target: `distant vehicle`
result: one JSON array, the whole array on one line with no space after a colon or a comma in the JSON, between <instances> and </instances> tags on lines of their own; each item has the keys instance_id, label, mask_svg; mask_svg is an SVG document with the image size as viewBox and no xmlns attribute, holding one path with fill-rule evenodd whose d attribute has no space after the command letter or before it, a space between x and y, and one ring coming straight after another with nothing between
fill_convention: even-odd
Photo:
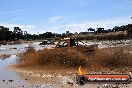
<instances>
[{"instance_id":1,"label":"distant vehicle","mask_svg":"<svg viewBox=\"0 0 132 88\"><path fill-rule=\"evenodd\" d=\"M54 45L54 41L50 40L45 40L38 45Z\"/></svg>"},{"instance_id":2,"label":"distant vehicle","mask_svg":"<svg viewBox=\"0 0 132 88\"><path fill-rule=\"evenodd\" d=\"M57 44L55 48L73 48L78 50L79 51L86 53L90 53L95 51L95 49L99 46L97 45L96 44L87 46L88 45L81 45L80 42L82 43L84 43L75 38L63 38L65 39L61 39Z\"/></svg>"},{"instance_id":3,"label":"distant vehicle","mask_svg":"<svg viewBox=\"0 0 132 88\"><path fill-rule=\"evenodd\" d=\"M77 40L70 38L66 38L62 39L57 43L56 48L67 47L71 47L79 45L78 44Z\"/></svg>"},{"instance_id":4,"label":"distant vehicle","mask_svg":"<svg viewBox=\"0 0 132 88\"><path fill-rule=\"evenodd\" d=\"M45 40L38 45L47 45L47 40Z\"/></svg>"}]
</instances>

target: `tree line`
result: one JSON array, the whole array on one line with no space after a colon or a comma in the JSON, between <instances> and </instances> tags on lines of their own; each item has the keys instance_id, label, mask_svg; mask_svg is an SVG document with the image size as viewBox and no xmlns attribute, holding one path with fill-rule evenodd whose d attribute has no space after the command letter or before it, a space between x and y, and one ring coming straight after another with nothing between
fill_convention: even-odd
<instances>
[{"instance_id":1,"label":"tree line","mask_svg":"<svg viewBox=\"0 0 132 88\"><path fill-rule=\"evenodd\" d=\"M132 24L127 24L129 25L116 26L112 29L103 30L105 29L100 27L101 28L97 28L97 30L96 30L92 28L87 29L88 31L92 31L97 34L98 33L105 33L114 32L123 31L127 31L132 32Z\"/></svg>"},{"instance_id":2,"label":"tree line","mask_svg":"<svg viewBox=\"0 0 132 88\"><path fill-rule=\"evenodd\" d=\"M7 40L5 41L9 40L13 40L12 41L21 39L26 40L33 40L40 39L51 38L55 38L60 37L58 38L62 37L66 37L66 34L64 33L60 34L56 33L48 32L41 34L30 34L26 32L28 31L21 31L23 30L19 28L21 27L14 27L14 30L12 31L9 30L9 28L2 26L0 26L0 41Z\"/></svg>"},{"instance_id":3,"label":"tree line","mask_svg":"<svg viewBox=\"0 0 132 88\"><path fill-rule=\"evenodd\" d=\"M68 31L66 31L66 33L59 34L57 33L48 32L40 34L30 34L26 32L28 31L21 31L23 30L19 27L14 27L14 30L12 31L9 30L9 28L2 26L0 26L0 41L7 40L12 40L12 41L21 39L26 40L35 40L40 39L55 38L60 38L69 37L75 34L75 33L72 33ZM132 35L132 24L127 24L129 25L117 26L116 26L112 29L104 30L104 28L97 28L97 30L96 30L92 28L87 29L88 32L82 32L78 33L76 32L76 34L86 34L90 32L90 31L94 31L92 33L96 34L101 33L117 32L120 31L127 31L131 34L129 35Z\"/></svg>"}]
</instances>

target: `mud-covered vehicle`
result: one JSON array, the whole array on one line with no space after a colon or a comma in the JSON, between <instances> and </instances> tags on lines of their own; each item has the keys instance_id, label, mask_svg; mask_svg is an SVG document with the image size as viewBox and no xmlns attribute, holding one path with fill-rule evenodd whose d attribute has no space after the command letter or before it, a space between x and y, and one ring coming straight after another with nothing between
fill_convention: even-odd
<instances>
[{"instance_id":1,"label":"mud-covered vehicle","mask_svg":"<svg viewBox=\"0 0 132 88\"><path fill-rule=\"evenodd\" d=\"M89 54L94 53L97 48L98 48L98 45L95 44L94 45L86 45L83 42L75 38L65 38L60 40L59 42L57 43L56 48L68 48L68 49L72 48L72 49L75 49L81 52ZM82 43L82 44L81 44ZM83 44L83 45L82 45Z\"/></svg>"},{"instance_id":2,"label":"mud-covered vehicle","mask_svg":"<svg viewBox=\"0 0 132 88\"><path fill-rule=\"evenodd\" d=\"M54 41L50 40L46 40L42 41L39 45L54 45Z\"/></svg>"}]
</instances>

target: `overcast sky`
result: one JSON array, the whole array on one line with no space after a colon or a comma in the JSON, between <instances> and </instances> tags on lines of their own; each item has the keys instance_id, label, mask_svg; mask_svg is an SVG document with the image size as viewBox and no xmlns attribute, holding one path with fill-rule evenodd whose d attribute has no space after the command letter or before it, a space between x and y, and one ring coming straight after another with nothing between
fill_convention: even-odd
<instances>
[{"instance_id":1,"label":"overcast sky","mask_svg":"<svg viewBox=\"0 0 132 88\"><path fill-rule=\"evenodd\" d=\"M106 29L112 28L117 25L125 25L131 23L132 23L132 18L131 20L132 12L132 0L0 0L0 25L3 25L10 28L12 30L14 26L19 26L23 31L27 31L29 33L35 33L35 34L49 31L57 33L62 33L66 31L74 32L87 31L86 29L90 27L97 28L97 24L99 28L100 27L104 27Z\"/></svg>"}]
</instances>

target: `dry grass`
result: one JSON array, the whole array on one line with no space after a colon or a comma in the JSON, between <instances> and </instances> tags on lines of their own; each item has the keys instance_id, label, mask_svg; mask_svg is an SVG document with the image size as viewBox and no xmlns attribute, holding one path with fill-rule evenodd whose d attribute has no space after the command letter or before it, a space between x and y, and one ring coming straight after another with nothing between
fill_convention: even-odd
<instances>
[{"instance_id":1,"label":"dry grass","mask_svg":"<svg viewBox=\"0 0 132 88\"><path fill-rule=\"evenodd\" d=\"M126 67L131 67L132 65L132 53L130 53L129 48L121 47L117 47L115 48L110 48L100 49L96 51L96 55L95 56L92 64L94 65L94 64L98 65L102 67L114 68L117 67L115 68Z\"/></svg>"},{"instance_id":2,"label":"dry grass","mask_svg":"<svg viewBox=\"0 0 132 88\"><path fill-rule=\"evenodd\" d=\"M96 53L91 55L93 56L86 55L86 53L80 52L82 50L78 50L73 48L67 49L69 48L55 49L45 49L40 51L36 51L32 48L27 49L27 51L20 56L19 61L20 65L23 65L28 66L26 65L34 66L38 66L36 65L43 66L54 66L71 67L77 67L81 65L82 66L89 67L93 69L110 68L115 68L128 67L132 67L132 53L130 53L131 49L128 47L120 48L122 47L118 47L116 48L112 48L98 49L94 52Z\"/></svg>"},{"instance_id":3,"label":"dry grass","mask_svg":"<svg viewBox=\"0 0 132 88\"><path fill-rule=\"evenodd\" d=\"M91 34L90 33L85 35L74 35L70 37L74 37L80 39L88 39L89 40L93 39L104 40L105 39L110 40L114 40L125 39L129 36L128 35L127 31L118 31L120 32L115 32L105 33Z\"/></svg>"}]
</instances>

